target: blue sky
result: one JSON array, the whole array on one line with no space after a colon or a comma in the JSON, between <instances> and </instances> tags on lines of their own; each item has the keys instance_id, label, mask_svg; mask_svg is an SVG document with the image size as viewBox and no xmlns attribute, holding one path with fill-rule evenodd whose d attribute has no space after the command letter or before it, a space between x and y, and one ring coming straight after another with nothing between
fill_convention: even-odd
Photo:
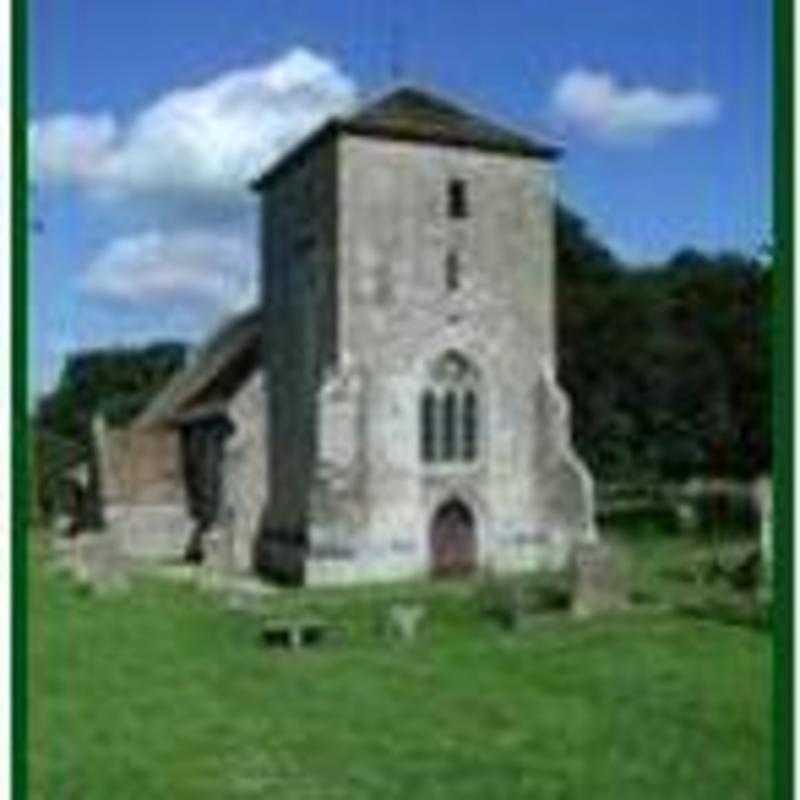
<instances>
[{"instance_id":1,"label":"blue sky","mask_svg":"<svg viewBox=\"0 0 800 800\"><path fill-rule=\"evenodd\" d=\"M34 213L45 225L31 245L33 387L50 387L66 353L77 348L177 337L198 340L229 311L248 303L254 292L257 236L253 202L241 188L244 179L330 113L341 111L391 81L395 62L405 82L422 83L518 127L559 139L568 148L560 169L560 192L631 265L664 258L681 246L754 250L769 237L771 180L771 68L769 3L746 0L674 0L670 3L506 0L391 3L378 0L197 1L32 0L30 28L31 145Z\"/></svg>"}]
</instances>

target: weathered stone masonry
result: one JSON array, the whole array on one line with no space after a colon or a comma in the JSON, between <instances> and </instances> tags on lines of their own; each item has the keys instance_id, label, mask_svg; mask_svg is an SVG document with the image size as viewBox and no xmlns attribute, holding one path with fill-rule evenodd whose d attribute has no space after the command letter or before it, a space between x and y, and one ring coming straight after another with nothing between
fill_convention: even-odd
<instances>
[{"instance_id":1,"label":"weathered stone masonry","mask_svg":"<svg viewBox=\"0 0 800 800\"><path fill-rule=\"evenodd\" d=\"M595 541L592 480L571 448L568 404L554 374L554 148L508 130L427 93L401 88L345 118L330 121L254 183L261 202L261 301L257 308L228 321L126 432L107 432L103 463L113 526L121 527L133 552L179 553L194 526L193 544L205 535L213 556L234 571L256 568L272 577L309 584L344 583L412 578L488 569L499 572L565 566L575 545ZM214 516L198 525L198 507ZM190 455L215 449L216 460Z\"/></svg>"},{"instance_id":2,"label":"weathered stone masonry","mask_svg":"<svg viewBox=\"0 0 800 800\"><path fill-rule=\"evenodd\" d=\"M270 496L260 552L267 572L313 584L404 578L429 574L435 566L431 527L439 509L452 502L462 509L460 526L469 525L475 553L474 566L505 570L564 565L572 543L594 538L591 480L570 447L567 407L554 377L553 240L553 150L513 138L445 103L415 91L401 90L340 125L332 124L261 179L265 369L271 380L267 411L271 433ZM425 460L422 402L436 375L449 364L464 364L473 376L473 456ZM438 435L455 435L447 425L466 425L454 402Z\"/></svg>"}]
</instances>

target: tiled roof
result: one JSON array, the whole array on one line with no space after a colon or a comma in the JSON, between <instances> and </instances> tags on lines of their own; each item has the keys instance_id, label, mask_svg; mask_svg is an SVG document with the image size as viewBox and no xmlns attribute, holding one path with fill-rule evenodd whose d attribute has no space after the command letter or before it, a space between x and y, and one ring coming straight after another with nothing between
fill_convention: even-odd
<instances>
[{"instance_id":1,"label":"tiled roof","mask_svg":"<svg viewBox=\"0 0 800 800\"><path fill-rule=\"evenodd\" d=\"M451 101L415 87L400 87L365 105L348 116L332 118L302 141L250 185L257 191L303 154L316 145L340 132L406 141L435 143L552 160L559 156L562 149L557 145L543 141L490 120Z\"/></svg>"},{"instance_id":2,"label":"tiled roof","mask_svg":"<svg viewBox=\"0 0 800 800\"><path fill-rule=\"evenodd\" d=\"M230 319L200 348L184 369L177 373L167 385L132 423L136 427L146 427L174 422L191 411L195 406L227 401L236 390L252 374L258 363L260 353L261 331L261 309L255 308Z\"/></svg>"},{"instance_id":3,"label":"tiled roof","mask_svg":"<svg viewBox=\"0 0 800 800\"><path fill-rule=\"evenodd\" d=\"M553 159L560 151L558 147L534 139L465 109L456 104L414 87L403 87L393 91L341 121L342 128L349 132L415 141L429 141Z\"/></svg>"}]
</instances>

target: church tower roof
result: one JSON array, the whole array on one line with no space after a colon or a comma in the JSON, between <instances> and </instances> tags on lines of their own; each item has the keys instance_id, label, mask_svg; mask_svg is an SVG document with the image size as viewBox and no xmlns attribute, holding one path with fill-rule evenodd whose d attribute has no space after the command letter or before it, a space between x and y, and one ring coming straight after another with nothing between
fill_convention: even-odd
<instances>
[{"instance_id":1,"label":"church tower roof","mask_svg":"<svg viewBox=\"0 0 800 800\"><path fill-rule=\"evenodd\" d=\"M431 92L412 86L400 86L365 104L347 116L333 118L306 138L250 185L257 191L305 151L331 136L341 132L357 135L411 142L441 144L550 160L557 158L562 153L559 146L517 131L510 127L493 121Z\"/></svg>"},{"instance_id":2,"label":"church tower roof","mask_svg":"<svg viewBox=\"0 0 800 800\"><path fill-rule=\"evenodd\" d=\"M552 144L543 142L488 119L441 97L412 86L402 86L388 93L341 121L343 129L353 133L405 140L440 143L543 158L553 158L559 155L560 148Z\"/></svg>"}]
</instances>

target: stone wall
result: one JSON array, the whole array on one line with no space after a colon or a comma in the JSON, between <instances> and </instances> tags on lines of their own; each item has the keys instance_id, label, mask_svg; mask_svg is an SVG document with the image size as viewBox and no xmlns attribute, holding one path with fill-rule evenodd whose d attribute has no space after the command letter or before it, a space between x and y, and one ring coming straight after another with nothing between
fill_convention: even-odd
<instances>
[{"instance_id":1,"label":"stone wall","mask_svg":"<svg viewBox=\"0 0 800 800\"><path fill-rule=\"evenodd\" d=\"M337 346L337 286L335 251L336 229L336 163L333 142L311 151L282 173L280 179L265 187L262 194L262 297L264 308L264 361L271 387L266 413L272 442L269 469L271 492L265 523L267 531L279 537L296 538L306 525L315 453L317 394L323 374L334 360Z\"/></svg>"},{"instance_id":2,"label":"stone wall","mask_svg":"<svg viewBox=\"0 0 800 800\"><path fill-rule=\"evenodd\" d=\"M182 504L184 499L179 436L176 430L167 426L147 429L131 428L108 428L95 424L95 432L98 448L98 459L102 494L106 505L159 505Z\"/></svg>"},{"instance_id":3,"label":"stone wall","mask_svg":"<svg viewBox=\"0 0 800 800\"><path fill-rule=\"evenodd\" d=\"M256 542L260 529L262 515L268 502L268 486L267 463L268 441L264 417L265 389L262 370L257 370L238 391L229 404L228 417L234 429L224 446L223 477L223 497L220 525L230 561L229 568L237 572L247 572L253 568Z\"/></svg>"},{"instance_id":4,"label":"stone wall","mask_svg":"<svg viewBox=\"0 0 800 800\"><path fill-rule=\"evenodd\" d=\"M340 163L338 181L339 221L338 260L342 266L339 346L369 367L384 356L386 345L396 352L397 336L402 338L406 352L461 321L467 333L482 325L488 329L500 325L518 330L489 333L489 348L497 338L507 344L511 332L525 336L515 348L535 346L535 354L553 359L553 286L554 233L553 214L554 184L551 165L547 162L468 149L346 136L339 143ZM466 185L468 216L460 220L448 217L447 188L450 179L461 179ZM461 266L460 289L448 291L444 273L448 252L457 252Z\"/></svg>"},{"instance_id":5,"label":"stone wall","mask_svg":"<svg viewBox=\"0 0 800 800\"><path fill-rule=\"evenodd\" d=\"M474 518L479 566L504 570L564 566L571 544L593 537L592 482L570 447L568 414L554 378L554 181L550 162L459 147L402 142L344 134L307 153L263 190L265 363L270 376L270 502L266 516L267 543L276 569L313 584L423 576L431 572L430 524L439 506L455 497L468 506ZM478 457L467 463L424 463L420 453L420 400L437 362L448 352L458 353L478 374ZM448 211L448 185L455 179L466 186L468 215L456 219ZM458 263L457 287L448 280L448 261Z\"/></svg>"},{"instance_id":6,"label":"stone wall","mask_svg":"<svg viewBox=\"0 0 800 800\"><path fill-rule=\"evenodd\" d=\"M137 559L179 559L192 525L186 506L182 475L179 436L175 429L164 426L149 428L106 428L102 421L96 420L95 427L100 482L107 535L115 539L122 553Z\"/></svg>"},{"instance_id":7,"label":"stone wall","mask_svg":"<svg viewBox=\"0 0 800 800\"><path fill-rule=\"evenodd\" d=\"M429 527L439 505L456 496L474 513L479 564L503 571L565 565L571 542L592 537L591 481L570 447L568 418L553 378L543 378L553 367L553 179L548 163L457 148L345 136L339 143L339 323L340 369L331 375L320 396L318 442L323 457L314 496L325 499L313 505L306 581L324 583L391 579L429 574L431 566ZM420 401L436 361L451 350L461 354L479 373L479 443L477 460L467 464L423 464L420 455ZM450 219L447 207L447 184L453 177L465 182L469 214L465 219ZM445 263L454 251L461 266L457 290L448 286ZM339 387L352 382L357 374L357 385L344 400ZM538 401L544 385L545 403Z\"/></svg>"}]
</instances>

